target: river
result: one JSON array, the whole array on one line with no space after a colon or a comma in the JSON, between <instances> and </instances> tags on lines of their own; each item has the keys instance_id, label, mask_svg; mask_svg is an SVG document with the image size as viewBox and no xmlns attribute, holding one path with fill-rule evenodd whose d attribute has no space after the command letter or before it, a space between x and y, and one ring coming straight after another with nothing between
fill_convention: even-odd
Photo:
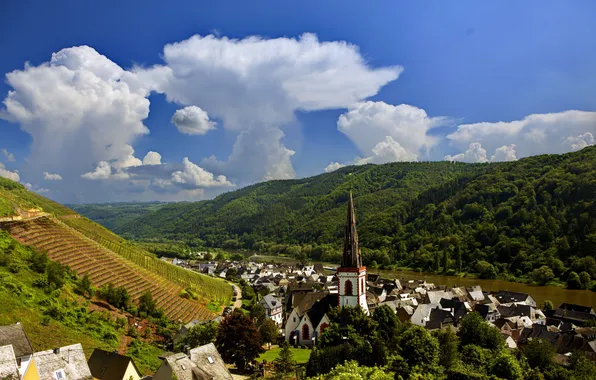
<instances>
[{"instance_id":1,"label":"river","mask_svg":"<svg viewBox=\"0 0 596 380\"><path fill-rule=\"evenodd\" d=\"M572 290L561 287L551 286L538 286L500 280L491 280L440 275L429 273L421 273L413 271L396 271L377 269L369 269L369 273L376 273L380 274L385 278L389 278L403 280L408 280L423 279L436 285L443 285L451 287L458 286L470 287L476 285L480 285L484 291L491 291L506 290L526 293L532 296L540 307L545 300L550 300L556 307L564 302L588 306L590 306L596 309L596 293L588 290ZM288 258L282 258L285 260L279 260L279 257L271 256L252 256L259 258L264 261L282 261L287 263L296 261ZM322 263L327 267L331 266L335 267L338 264Z\"/></svg>"}]
</instances>

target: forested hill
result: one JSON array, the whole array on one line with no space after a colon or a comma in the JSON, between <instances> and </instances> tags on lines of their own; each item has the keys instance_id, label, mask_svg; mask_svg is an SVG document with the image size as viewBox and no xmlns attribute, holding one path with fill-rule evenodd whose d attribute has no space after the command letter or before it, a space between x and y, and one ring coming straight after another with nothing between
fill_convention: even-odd
<instances>
[{"instance_id":1,"label":"forested hill","mask_svg":"<svg viewBox=\"0 0 596 380\"><path fill-rule=\"evenodd\" d=\"M349 189L353 190L361 245L368 263L375 261L381 265L399 264L426 269L442 267L445 259L450 269L472 268L481 260L497 263L497 270L506 273L525 273L544 264L554 268L556 274L570 266L588 265L590 274L596 277L596 265L593 260L579 258L596 255L596 147L588 147L579 152L560 155L542 155L507 163L475 164L440 162L418 163L398 163L345 167L334 172L299 180L269 181L224 194L211 201L171 204L122 226L117 232L136 238L164 238L189 241L201 239L209 246L262 249L270 243L312 245L312 256L326 258L338 254L338 249L330 250L329 243L338 248L341 241Z\"/></svg>"}]
</instances>

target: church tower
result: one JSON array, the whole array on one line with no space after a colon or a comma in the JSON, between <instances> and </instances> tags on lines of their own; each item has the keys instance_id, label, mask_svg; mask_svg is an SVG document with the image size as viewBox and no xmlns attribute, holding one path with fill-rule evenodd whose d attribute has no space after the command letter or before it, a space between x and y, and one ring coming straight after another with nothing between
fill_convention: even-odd
<instances>
[{"instance_id":1,"label":"church tower","mask_svg":"<svg viewBox=\"0 0 596 380\"><path fill-rule=\"evenodd\" d=\"M349 306L354 307L359 305L363 309L365 313L369 314L366 296L366 268L362 264L362 257L359 250L354 208L352 197L352 193L350 191L346 224L345 228L344 247L341 262L341 266L337 271L337 275L339 279L339 307Z\"/></svg>"}]
</instances>

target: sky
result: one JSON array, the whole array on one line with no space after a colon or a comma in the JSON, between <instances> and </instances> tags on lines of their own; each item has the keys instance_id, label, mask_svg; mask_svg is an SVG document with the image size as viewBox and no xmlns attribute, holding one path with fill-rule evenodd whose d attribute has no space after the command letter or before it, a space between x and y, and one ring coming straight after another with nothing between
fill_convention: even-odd
<instances>
[{"instance_id":1,"label":"sky","mask_svg":"<svg viewBox=\"0 0 596 380\"><path fill-rule=\"evenodd\" d=\"M6 0L0 6L0 149L0 176L10 178L41 194L64 203L131 201L192 201L206 199L259 181L307 177L349 165L403 161L435 161L494 162L515 160L532 155L576 151L596 142L596 1L375 1L214 1L103 1L99 2Z\"/></svg>"}]
</instances>

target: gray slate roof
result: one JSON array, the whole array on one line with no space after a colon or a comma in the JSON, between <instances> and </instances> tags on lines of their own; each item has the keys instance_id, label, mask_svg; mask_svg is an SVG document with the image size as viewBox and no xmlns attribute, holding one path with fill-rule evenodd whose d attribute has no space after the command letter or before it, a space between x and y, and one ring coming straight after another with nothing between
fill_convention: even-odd
<instances>
[{"instance_id":1,"label":"gray slate roof","mask_svg":"<svg viewBox=\"0 0 596 380\"><path fill-rule=\"evenodd\" d=\"M0 326L0 346L11 345L13 346L14 353L17 358L20 357L33 354L33 349L31 344L28 338L22 325L20 324L13 324L15 325Z\"/></svg>"},{"instance_id":2,"label":"gray slate roof","mask_svg":"<svg viewBox=\"0 0 596 380\"><path fill-rule=\"evenodd\" d=\"M4 346L0 346L0 379L5 379L16 380L20 379L16 359L12 344Z\"/></svg>"},{"instance_id":3,"label":"gray slate roof","mask_svg":"<svg viewBox=\"0 0 596 380\"><path fill-rule=\"evenodd\" d=\"M93 378L87 363L83 349L80 343L68 346L62 347L56 355L52 350L38 352L34 354L34 359L41 379L55 379L55 372L59 370L63 370L67 380L92 380Z\"/></svg>"},{"instance_id":4,"label":"gray slate roof","mask_svg":"<svg viewBox=\"0 0 596 380\"><path fill-rule=\"evenodd\" d=\"M200 372L204 374L206 379L229 380L234 380L231 374L228 370L224 362L214 344L210 343L193 349L190 352L191 361L196 365Z\"/></svg>"}]
</instances>

